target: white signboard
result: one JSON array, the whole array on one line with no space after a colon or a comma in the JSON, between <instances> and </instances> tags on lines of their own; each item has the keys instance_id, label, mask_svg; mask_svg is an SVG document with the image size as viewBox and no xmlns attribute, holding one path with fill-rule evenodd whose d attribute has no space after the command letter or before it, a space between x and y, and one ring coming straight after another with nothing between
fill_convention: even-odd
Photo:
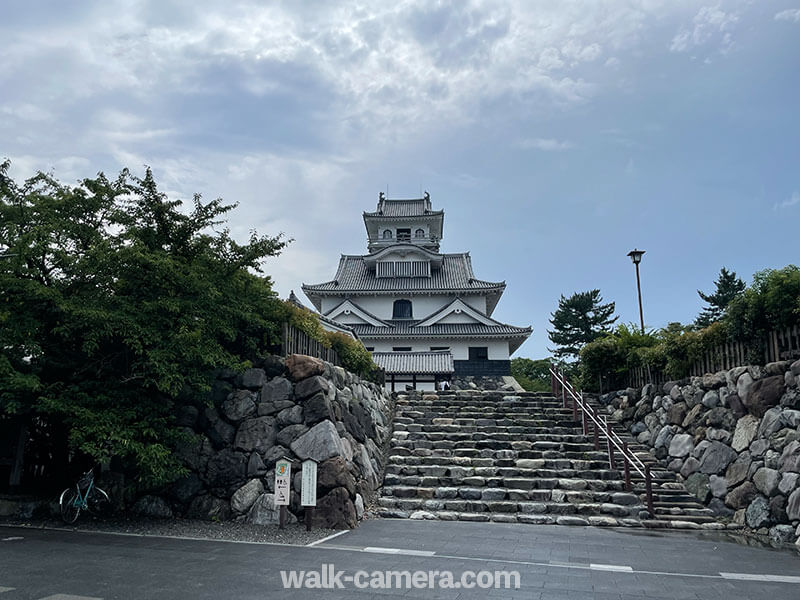
<instances>
[{"instance_id":1,"label":"white signboard","mask_svg":"<svg viewBox=\"0 0 800 600\"><path fill-rule=\"evenodd\" d=\"M316 506L317 500L317 462L311 459L307 459L302 464L301 506Z\"/></svg>"},{"instance_id":2,"label":"white signboard","mask_svg":"<svg viewBox=\"0 0 800 600\"><path fill-rule=\"evenodd\" d=\"M290 491L291 463L283 458L277 462L275 466L275 497L274 502L275 506L289 505L290 501Z\"/></svg>"}]
</instances>

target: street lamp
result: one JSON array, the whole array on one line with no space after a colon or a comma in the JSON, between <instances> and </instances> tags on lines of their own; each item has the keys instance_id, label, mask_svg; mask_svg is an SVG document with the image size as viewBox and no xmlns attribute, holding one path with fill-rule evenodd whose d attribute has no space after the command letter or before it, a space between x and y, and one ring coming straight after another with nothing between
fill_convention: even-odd
<instances>
[{"instance_id":1,"label":"street lamp","mask_svg":"<svg viewBox=\"0 0 800 600\"><path fill-rule=\"evenodd\" d=\"M644 335L644 326L641 291L639 271L639 264L645 251L636 249L634 249L627 254L631 259L635 266L636 270L636 274L638 295L640 318L641 331Z\"/></svg>"}]
</instances>

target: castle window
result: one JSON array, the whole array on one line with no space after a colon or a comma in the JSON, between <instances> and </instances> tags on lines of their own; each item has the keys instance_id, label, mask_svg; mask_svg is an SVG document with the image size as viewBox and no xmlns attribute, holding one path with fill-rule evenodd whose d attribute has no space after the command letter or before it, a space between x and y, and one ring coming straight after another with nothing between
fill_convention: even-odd
<instances>
[{"instance_id":1,"label":"castle window","mask_svg":"<svg viewBox=\"0 0 800 600\"><path fill-rule=\"evenodd\" d=\"M412 304L410 300L401 299L394 301L393 308L393 319L412 319Z\"/></svg>"},{"instance_id":2,"label":"castle window","mask_svg":"<svg viewBox=\"0 0 800 600\"><path fill-rule=\"evenodd\" d=\"M425 233L423 229L420 228L415 231L415 237L418 238L423 238L425 237Z\"/></svg>"},{"instance_id":3,"label":"castle window","mask_svg":"<svg viewBox=\"0 0 800 600\"><path fill-rule=\"evenodd\" d=\"M384 230L383 235L383 239L391 239L392 237L392 231L387 229L388 230Z\"/></svg>"},{"instance_id":4,"label":"castle window","mask_svg":"<svg viewBox=\"0 0 800 600\"><path fill-rule=\"evenodd\" d=\"M468 356L469 360L488 360L488 347L468 347Z\"/></svg>"},{"instance_id":5,"label":"castle window","mask_svg":"<svg viewBox=\"0 0 800 600\"><path fill-rule=\"evenodd\" d=\"M397 239L406 241L411 239L411 228L397 228Z\"/></svg>"}]
</instances>

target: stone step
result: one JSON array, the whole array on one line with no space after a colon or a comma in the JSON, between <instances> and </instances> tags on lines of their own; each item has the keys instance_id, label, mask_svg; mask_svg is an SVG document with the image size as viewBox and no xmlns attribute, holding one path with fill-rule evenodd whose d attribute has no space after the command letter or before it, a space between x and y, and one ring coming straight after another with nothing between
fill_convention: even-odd
<instances>
[{"instance_id":1,"label":"stone step","mask_svg":"<svg viewBox=\"0 0 800 600\"><path fill-rule=\"evenodd\" d=\"M491 501L456 499L414 498L402 498L381 496L378 501L378 507L403 511L427 510L432 511L447 511L471 513L536 514L573 515L607 515L626 518L637 518L644 509L642 505L620 505L611 503L589 502L564 502L502 501Z\"/></svg>"},{"instance_id":2,"label":"stone step","mask_svg":"<svg viewBox=\"0 0 800 600\"><path fill-rule=\"evenodd\" d=\"M478 431L474 432L436 432L426 431L416 432L400 431L393 436L392 440L418 440L454 442L491 439L492 440L520 442L539 441L553 441L591 444L591 440L582 434L568 430L563 433L557 434L549 430L540 434L513 434L500 432L490 433Z\"/></svg>"},{"instance_id":3,"label":"stone step","mask_svg":"<svg viewBox=\"0 0 800 600\"><path fill-rule=\"evenodd\" d=\"M435 419L461 421L488 419L525 419L543 421L560 422L567 419L572 420L572 412L565 413L554 411L543 411L536 409L520 411L505 411L489 410L477 411L461 409L437 410L428 410L422 411L406 409L398 409L395 414L396 418L419 420L430 420ZM575 423L581 423L577 419Z\"/></svg>"},{"instance_id":4,"label":"stone step","mask_svg":"<svg viewBox=\"0 0 800 600\"><path fill-rule=\"evenodd\" d=\"M622 480L622 475L619 471L606 469L591 469L559 468L553 467L552 461L538 461L534 463L522 463L535 465L540 462L544 465L540 468L528 467L521 467L516 464L509 466L473 466L462 460L461 464L447 463L439 465L422 465L410 462L404 464L396 463L389 463L386 468L386 475L412 475L445 477L462 477L475 476L509 478L519 477L533 479L563 479L576 478L575 473L598 473L602 476L590 478L594 480L608 481Z\"/></svg>"},{"instance_id":5,"label":"stone step","mask_svg":"<svg viewBox=\"0 0 800 600\"><path fill-rule=\"evenodd\" d=\"M697 523L707 523L715 521L714 517L710 516L702 515L676 514L657 514L655 519L666 521L683 521Z\"/></svg>"},{"instance_id":6,"label":"stone step","mask_svg":"<svg viewBox=\"0 0 800 600\"><path fill-rule=\"evenodd\" d=\"M500 475L487 468L476 468L472 470L460 467L403 465L389 465L386 470L386 476L417 476L423 478L434 477L439 479L442 483L457 484L470 477L480 477L490 481L501 481L522 480L541 481L540 487L551 485L550 480L580 479L589 482L591 488L611 487L611 481L614 487L621 487L625 484L619 472L604 470L592 470L582 471L571 469L547 470L526 470L512 476L506 475ZM634 489L632 493L640 493ZM609 483L603 487L602 483Z\"/></svg>"},{"instance_id":7,"label":"stone step","mask_svg":"<svg viewBox=\"0 0 800 600\"><path fill-rule=\"evenodd\" d=\"M618 469L609 469L606 461L593 461L582 458L578 459L565 458L560 454L561 458L530 458L522 456L512 456L513 451L501 450L484 450L486 456L477 457L461 456L440 456L416 454L409 454L390 450L387 464L394 465L490 467L503 467L541 470L545 469L554 470L589 470L622 472Z\"/></svg>"},{"instance_id":8,"label":"stone step","mask_svg":"<svg viewBox=\"0 0 800 600\"><path fill-rule=\"evenodd\" d=\"M609 463L604 458L593 453L580 452L538 451L519 451L507 449L482 448L472 449L467 448L461 449L423 448L394 447L390 451L389 458L390 462L393 457L419 457L424 458L428 457L441 458L482 458L493 459L497 461L534 460L565 460L584 465L575 468L601 468ZM502 466L512 466L506 464Z\"/></svg>"},{"instance_id":9,"label":"stone step","mask_svg":"<svg viewBox=\"0 0 800 600\"><path fill-rule=\"evenodd\" d=\"M559 434L576 434L575 429L566 427L549 427L531 426L523 424L507 425L490 425L486 426L472 425L441 425L410 423L394 423L394 433L401 432L456 433L497 433L520 434L546 434L550 433Z\"/></svg>"},{"instance_id":10,"label":"stone step","mask_svg":"<svg viewBox=\"0 0 800 600\"><path fill-rule=\"evenodd\" d=\"M393 489L398 487L411 489L422 487L440 488L450 490L458 488L487 488L510 489L527 491L534 490L551 490L556 489L568 491L585 491L610 494L623 493L640 498L637 494L624 492L624 481L614 480L589 480L573 478L528 478L524 477L506 478L474 476L467 477L403 475L387 474L384 481L384 487Z\"/></svg>"},{"instance_id":11,"label":"stone step","mask_svg":"<svg viewBox=\"0 0 800 600\"><path fill-rule=\"evenodd\" d=\"M516 436L506 436L502 438L491 435L483 435L475 434L475 439L431 439L406 437L402 435L392 437L391 444L399 448L440 448L444 449L465 448L491 448L526 451L561 450L571 452L583 452L597 456L604 455L608 461L606 453L601 450L595 450L593 445L577 438L558 439L560 436L518 436L524 439L515 439Z\"/></svg>"},{"instance_id":12,"label":"stone step","mask_svg":"<svg viewBox=\"0 0 800 600\"><path fill-rule=\"evenodd\" d=\"M474 513L450 511L438 511L428 510L406 511L387 508L378 508L378 514L383 518L408 518L418 520L429 520L516 523L539 525L588 526L611 527L642 527L640 520L634 518L614 517L604 514L579 516L575 514L564 515L556 514L500 513Z\"/></svg>"}]
</instances>

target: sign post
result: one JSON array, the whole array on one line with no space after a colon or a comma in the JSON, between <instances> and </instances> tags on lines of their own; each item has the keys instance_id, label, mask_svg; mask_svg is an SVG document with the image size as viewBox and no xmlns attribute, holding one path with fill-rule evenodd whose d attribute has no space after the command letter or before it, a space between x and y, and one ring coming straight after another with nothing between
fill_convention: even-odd
<instances>
[{"instance_id":1,"label":"sign post","mask_svg":"<svg viewBox=\"0 0 800 600\"><path fill-rule=\"evenodd\" d=\"M287 505L289 505L290 499L291 464L288 459L284 458L276 462L275 469L275 484L274 505L280 507L279 525L280 529L284 529L286 524L286 517Z\"/></svg>"},{"instance_id":2,"label":"sign post","mask_svg":"<svg viewBox=\"0 0 800 600\"><path fill-rule=\"evenodd\" d=\"M310 458L302 462L301 506L306 507L305 515L306 527L307 531L311 531L314 509L317 502L317 461Z\"/></svg>"}]
</instances>

